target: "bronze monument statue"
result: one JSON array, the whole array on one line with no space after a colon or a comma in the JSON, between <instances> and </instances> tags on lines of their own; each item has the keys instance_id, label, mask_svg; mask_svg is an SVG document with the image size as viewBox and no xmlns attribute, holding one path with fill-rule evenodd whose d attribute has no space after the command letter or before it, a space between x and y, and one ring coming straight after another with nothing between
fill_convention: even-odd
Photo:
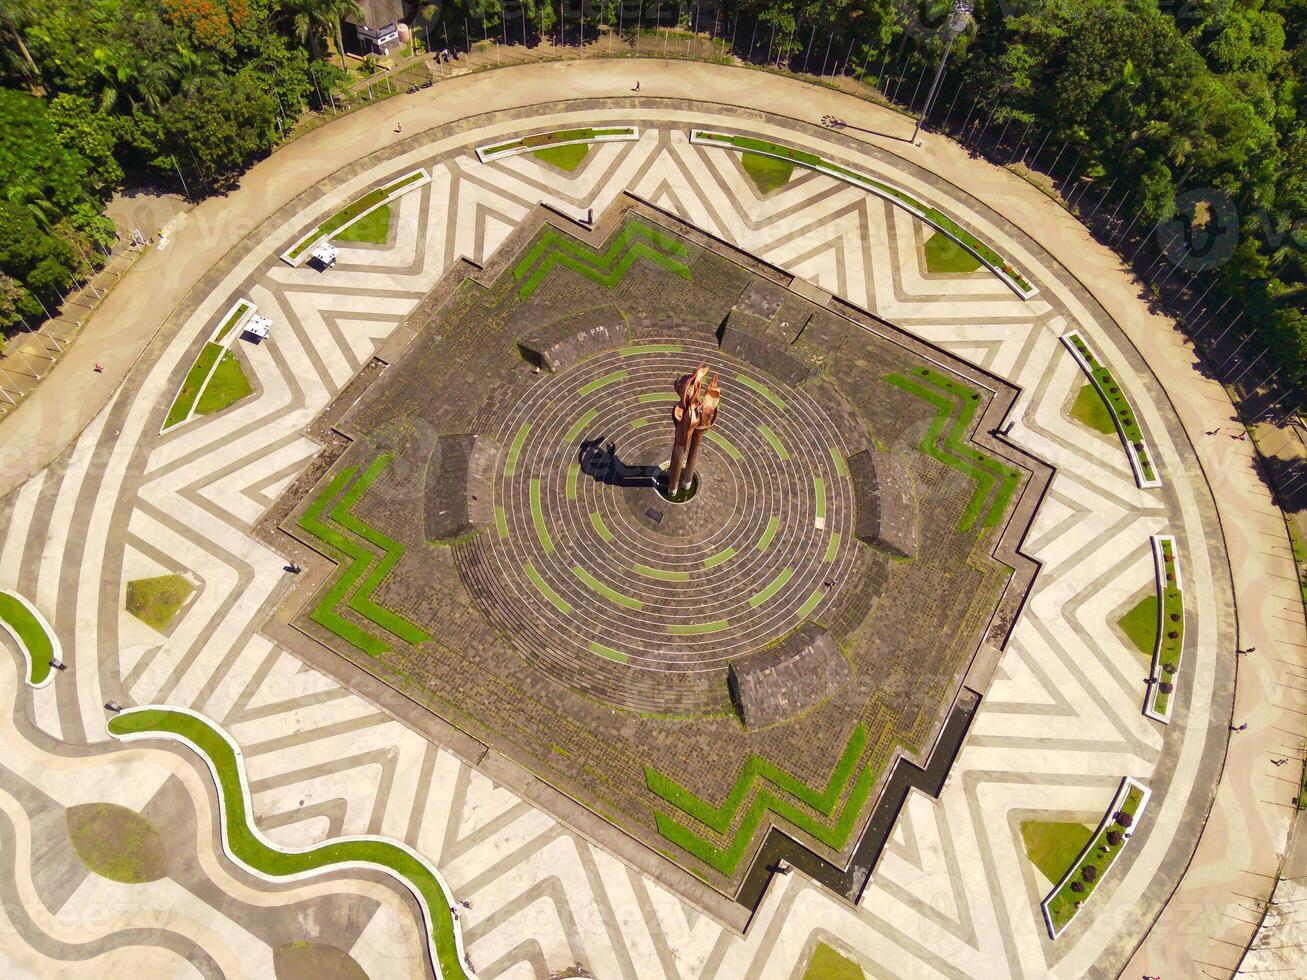
<instances>
[{"instance_id":1,"label":"bronze monument statue","mask_svg":"<svg viewBox=\"0 0 1307 980\"><path fill-rule=\"evenodd\" d=\"M674 386L679 398L671 413L675 431L672 454L667 476L666 491L669 496L673 496L692 487L700 447L704 433L714 425L720 394L718 386L719 374L713 377L712 382L704 386L710 369L706 364L700 364L694 372L678 379Z\"/></svg>"}]
</instances>

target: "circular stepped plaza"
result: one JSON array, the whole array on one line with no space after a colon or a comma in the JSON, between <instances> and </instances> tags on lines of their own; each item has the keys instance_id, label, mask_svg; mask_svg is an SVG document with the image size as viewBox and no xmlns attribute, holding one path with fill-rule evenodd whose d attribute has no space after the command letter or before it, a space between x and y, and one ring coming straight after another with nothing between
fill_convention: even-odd
<instances>
[{"instance_id":1,"label":"circular stepped plaza","mask_svg":"<svg viewBox=\"0 0 1307 980\"><path fill-rule=\"evenodd\" d=\"M501 448L494 486L497 531L487 536L498 581L474 583L472 591L496 618L512 624L517 642L554 671L584 676L600 657L661 674L721 670L728 661L769 645L824 608L854 564L852 540L853 498L841 436L812 398L702 341L682 339L609 351L539 383L507 414L494 438ZM673 381L702 361L721 373L722 406L700 454L698 492L686 503L669 503L653 485L654 475L671 454ZM700 708L721 708L720 692Z\"/></svg>"}]
</instances>

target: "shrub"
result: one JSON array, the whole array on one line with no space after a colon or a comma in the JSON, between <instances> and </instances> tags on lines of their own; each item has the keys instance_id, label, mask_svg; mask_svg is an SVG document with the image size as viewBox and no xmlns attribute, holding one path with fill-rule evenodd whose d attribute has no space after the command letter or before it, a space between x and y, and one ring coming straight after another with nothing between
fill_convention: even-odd
<instances>
[{"instance_id":1,"label":"shrub","mask_svg":"<svg viewBox=\"0 0 1307 980\"><path fill-rule=\"evenodd\" d=\"M1092 882L1096 879L1098 872L1096 865L1088 864L1081 869L1081 875L1085 882Z\"/></svg>"},{"instance_id":2,"label":"shrub","mask_svg":"<svg viewBox=\"0 0 1307 980\"><path fill-rule=\"evenodd\" d=\"M1084 884L1079 881L1072 881L1070 884L1070 889L1076 893L1082 893L1084 890Z\"/></svg>"},{"instance_id":3,"label":"shrub","mask_svg":"<svg viewBox=\"0 0 1307 980\"><path fill-rule=\"evenodd\" d=\"M1120 844L1123 838L1121 832L1114 830L1109 830L1106 835L1106 837L1108 844L1114 847Z\"/></svg>"},{"instance_id":4,"label":"shrub","mask_svg":"<svg viewBox=\"0 0 1307 980\"><path fill-rule=\"evenodd\" d=\"M1169 630L1167 635L1169 639L1176 639L1179 635L1178 631L1174 630Z\"/></svg>"},{"instance_id":5,"label":"shrub","mask_svg":"<svg viewBox=\"0 0 1307 980\"><path fill-rule=\"evenodd\" d=\"M1178 622L1181 618L1180 614L1176 613L1170 613L1170 620L1173 622Z\"/></svg>"},{"instance_id":6,"label":"shrub","mask_svg":"<svg viewBox=\"0 0 1307 980\"><path fill-rule=\"evenodd\" d=\"M1178 667L1173 663L1167 663L1163 665L1163 671L1168 674L1176 674Z\"/></svg>"},{"instance_id":7,"label":"shrub","mask_svg":"<svg viewBox=\"0 0 1307 980\"><path fill-rule=\"evenodd\" d=\"M1161 693L1168 694L1172 693L1174 689L1173 685L1168 681L1161 681L1158 686Z\"/></svg>"},{"instance_id":8,"label":"shrub","mask_svg":"<svg viewBox=\"0 0 1307 980\"><path fill-rule=\"evenodd\" d=\"M1129 827L1132 823L1132 818L1131 814L1121 811L1117 811L1113 816L1116 823L1123 827Z\"/></svg>"}]
</instances>

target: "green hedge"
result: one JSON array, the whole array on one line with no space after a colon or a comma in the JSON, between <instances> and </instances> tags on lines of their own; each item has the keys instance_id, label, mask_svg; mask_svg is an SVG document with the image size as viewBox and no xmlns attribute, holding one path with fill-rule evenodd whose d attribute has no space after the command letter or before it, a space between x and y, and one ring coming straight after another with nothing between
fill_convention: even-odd
<instances>
[{"instance_id":1,"label":"green hedge","mask_svg":"<svg viewBox=\"0 0 1307 980\"><path fill-rule=\"evenodd\" d=\"M1143 442L1143 435L1129 401L1116 382L1111 372L1100 363L1082 337L1076 334L1070 338L1072 343L1091 369L1091 375L1111 414L1120 434L1127 444L1127 451L1134 454L1147 480L1155 479L1154 467Z\"/></svg>"},{"instance_id":2,"label":"green hedge","mask_svg":"<svg viewBox=\"0 0 1307 980\"><path fill-rule=\"evenodd\" d=\"M1085 901L1104 878L1108 870L1115 861L1126 844L1125 833L1134 832L1138 828L1126 828L1112 819L1095 836L1076 863L1071 873L1050 898L1047 904L1048 912L1056 930L1060 930L1077 912L1076 903ZM1142 790L1132 786L1117 812L1124 812L1133 818L1143 800ZM1093 881L1084 881L1082 871L1090 863L1096 867L1097 875ZM1115 831L1123 835L1122 839L1115 847L1107 842L1107 833ZM1082 881L1083 891L1078 893L1070 889L1073 881Z\"/></svg>"},{"instance_id":3,"label":"green hedge","mask_svg":"<svg viewBox=\"0 0 1307 980\"><path fill-rule=\"evenodd\" d=\"M837 806L859 764L868 741L867 729L859 722L824 788L814 788L757 755L746 762L725 801L718 807L649 767L645 771L647 786L655 795L720 835L728 836L745 800L758 790L726 846L720 847L669 814L656 813L657 826L661 835L708 865L728 876L733 873L769 811L830 847L843 848L874 784L876 773L870 766L864 766L841 808ZM809 811L794 804L795 799L835 822L822 822ZM780 797L773 788L789 795Z\"/></svg>"},{"instance_id":4,"label":"green hedge","mask_svg":"<svg viewBox=\"0 0 1307 980\"><path fill-rule=\"evenodd\" d=\"M519 282L519 296L525 300L537 289L555 266L562 265L607 288L611 288L627 273L637 258L644 258L661 268L685 279L692 278L688 264L689 250L684 241L635 220L625 226L603 253L599 253L577 240L552 229L546 230L513 269L514 278Z\"/></svg>"},{"instance_id":5,"label":"green hedge","mask_svg":"<svg viewBox=\"0 0 1307 980\"><path fill-rule=\"evenodd\" d=\"M931 404L936 411L919 448L926 454L975 480L977 485L956 526L959 531L968 531L983 514L983 526L990 527L999 524L1020 481L1020 473L991 456L980 452L966 441L976 410L981 404L979 392L928 368L919 368L910 376L891 373L884 380Z\"/></svg>"},{"instance_id":6,"label":"green hedge","mask_svg":"<svg viewBox=\"0 0 1307 980\"><path fill-rule=\"evenodd\" d=\"M135 733L158 733L179 736L189 740L211 761L217 773L221 805L225 814L226 844L232 855L274 879L328 868L346 862L367 862L389 868L423 898L432 917L430 939L435 950L441 975L449 980L466 980L468 975L457 952L451 909L453 901L426 865L405 849L388 840L346 840L325 843L302 852L286 852L263 841L247 821L246 786L242 783L233 746L215 727L191 715L163 708L125 711L111 718L107 728L115 737Z\"/></svg>"},{"instance_id":7,"label":"green hedge","mask_svg":"<svg viewBox=\"0 0 1307 980\"><path fill-rule=\"evenodd\" d=\"M297 523L302 529L318 538L332 549L344 568L335 582L310 613L310 619L373 657L391 650L389 643L345 618L337 609L341 603L381 629L415 646L430 639L427 633L403 617L373 601L372 594L404 555L404 547L353 515L352 508L390 462L389 454L377 457L347 492L340 494L357 472L356 466L343 469L310 505ZM382 552L380 557L337 529L331 522L351 532ZM340 500L328 515L327 509L338 495Z\"/></svg>"},{"instance_id":8,"label":"green hedge","mask_svg":"<svg viewBox=\"0 0 1307 980\"><path fill-rule=\"evenodd\" d=\"M52 669L50 662L54 654L53 642L43 626L24 604L12 595L0 592L0 617L21 639L28 652L30 661L28 682L34 686L43 683L49 676Z\"/></svg>"},{"instance_id":9,"label":"green hedge","mask_svg":"<svg viewBox=\"0 0 1307 980\"><path fill-rule=\"evenodd\" d=\"M1182 655L1184 638L1184 612L1182 591L1175 586L1175 555L1171 542L1163 540L1161 544L1164 572L1158 587L1162 590L1162 614L1161 631L1158 638L1158 682L1167 681L1174 685L1178 682L1179 675L1178 670ZM1165 715L1168 711L1170 695L1158 686L1154 694L1153 708L1157 713ZM1176 667L1176 673L1165 672L1166 665ZM1177 632L1177 636L1173 638L1169 636L1169 632Z\"/></svg>"}]
</instances>

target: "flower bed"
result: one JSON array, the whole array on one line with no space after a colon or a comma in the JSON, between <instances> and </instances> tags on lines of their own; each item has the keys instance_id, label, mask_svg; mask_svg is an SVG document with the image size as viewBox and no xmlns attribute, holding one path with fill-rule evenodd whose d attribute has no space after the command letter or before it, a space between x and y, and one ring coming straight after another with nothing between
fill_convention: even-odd
<instances>
[{"instance_id":1,"label":"flower bed","mask_svg":"<svg viewBox=\"0 0 1307 980\"><path fill-rule=\"evenodd\" d=\"M453 892L434 866L406 844L378 836L358 836L338 838L304 848L288 848L271 843L253 824L248 788L248 778L240 748L223 730L190 709L155 706L129 708L110 718L106 728L112 737L125 741L155 738L173 739L190 748L202 757L219 792L220 835L226 856L246 870L267 881L297 881L339 869L377 869L397 880L415 896L422 912L429 951L439 977L449 980L467 980L461 931L451 912Z\"/></svg>"},{"instance_id":2,"label":"flower bed","mask_svg":"<svg viewBox=\"0 0 1307 980\"><path fill-rule=\"evenodd\" d=\"M430 182L430 175L423 169L418 169L384 185L355 200L339 210L298 240L280 258L294 267L301 264L314 245L351 224L385 204L389 203L406 193Z\"/></svg>"},{"instance_id":3,"label":"flower bed","mask_svg":"<svg viewBox=\"0 0 1307 980\"><path fill-rule=\"evenodd\" d=\"M638 127L612 127L608 128L580 128L529 135L501 143L479 147L475 150L478 160L482 163L548 148L574 144L631 141L639 140L640 131Z\"/></svg>"},{"instance_id":4,"label":"flower bed","mask_svg":"<svg viewBox=\"0 0 1307 980\"><path fill-rule=\"evenodd\" d=\"M1184 613L1182 583L1174 536L1154 535L1151 539L1159 593L1159 616L1158 633L1151 669L1149 690L1144 713L1150 718L1169 724L1172 703L1171 697L1179 681L1184 641Z\"/></svg>"},{"instance_id":5,"label":"flower bed","mask_svg":"<svg viewBox=\"0 0 1307 980\"><path fill-rule=\"evenodd\" d=\"M1151 794L1148 788L1131 777L1125 777L1090 842L1063 878L1040 904L1051 939L1057 939L1084 906L1127 845Z\"/></svg>"},{"instance_id":6,"label":"flower bed","mask_svg":"<svg viewBox=\"0 0 1307 980\"><path fill-rule=\"evenodd\" d=\"M1109 410L1126 450L1128 459L1137 484L1141 488L1154 488L1162 486L1160 479L1131 404L1109 370L1105 368L1079 332L1073 330L1060 338L1080 367L1090 379Z\"/></svg>"},{"instance_id":7,"label":"flower bed","mask_svg":"<svg viewBox=\"0 0 1307 980\"><path fill-rule=\"evenodd\" d=\"M62 653L59 641L50 625L32 603L19 594L5 590L0 590L0 627L12 637L24 655L28 666L27 682L31 687L40 688L49 683L53 677L52 660L61 658Z\"/></svg>"},{"instance_id":8,"label":"flower bed","mask_svg":"<svg viewBox=\"0 0 1307 980\"><path fill-rule=\"evenodd\" d=\"M997 251L938 209L926 204L901 188L831 162L816 154L760 139L693 128L690 138L692 143L703 145L716 145L778 158L838 178L891 201L948 236L981 261L1008 286L1024 299L1029 299L1038 293L1037 289Z\"/></svg>"}]
</instances>

